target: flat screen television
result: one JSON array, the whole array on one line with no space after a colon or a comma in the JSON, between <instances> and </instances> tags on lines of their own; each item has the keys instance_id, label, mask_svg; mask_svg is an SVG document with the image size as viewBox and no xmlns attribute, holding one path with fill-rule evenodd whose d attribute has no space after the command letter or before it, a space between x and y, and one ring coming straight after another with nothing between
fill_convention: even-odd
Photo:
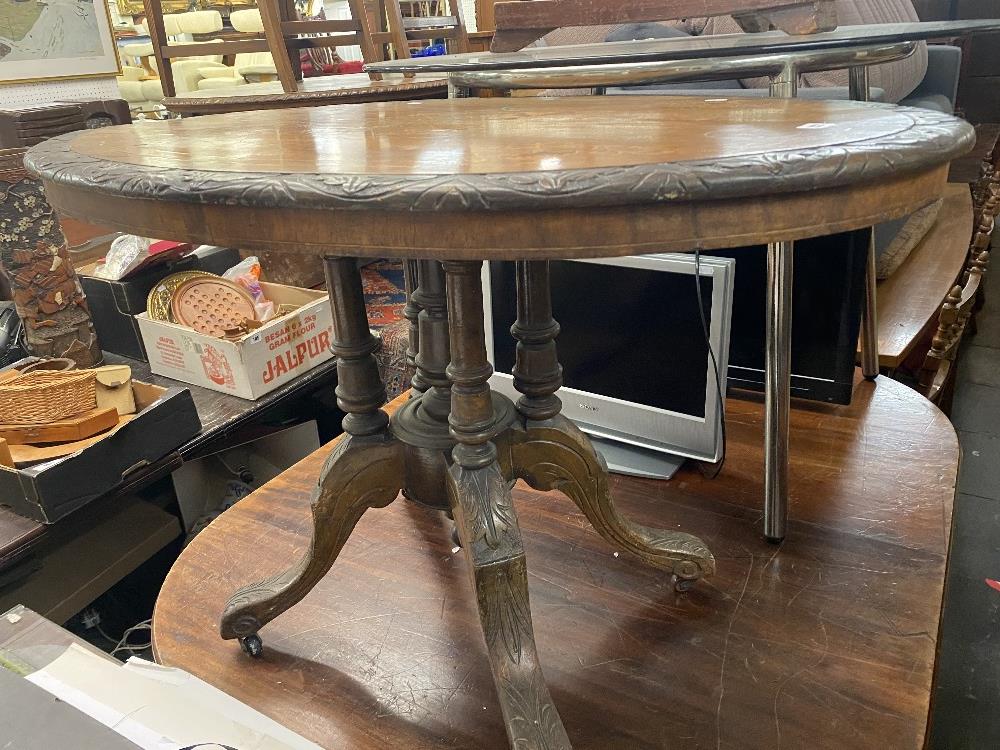
<instances>
[{"instance_id":1,"label":"flat screen television","mask_svg":"<svg viewBox=\"0 0 1000 750\"><path fill-rule=\"evenodd\" d=\"M696 265L705 317L720 373L726 373L729 347L734 262L728 259L702 256L699 264L691 253L579 261L553 261L550 265L553 312L562 329L556 341L565 381L560 393L564 414L593 437L612 469L629 470L615 461L629 461L629 456L608 457L613 445L635 447L637 451L716 461L722 454L719 389L697 306ZM490 385L496 390L516 399L512 376L516 344L509 331L516 318L516 280L513 262L492 262L483 266L488 352L496 370ZM659 475L658 471L633 473Z\"/></svg>"},{"instance_id":2,"label":"flat screen television","mask_svg":"<svg viewBox=\"0 0 1000 750\"><path fill-rule=\"evenodd\" d=\"M792 337L791 356L791 393L793 397L849 405L852 395L863 298L869 229L796 241L793 263ZM702 253L702 257L730 258L735 261L735 276L732 331L729 358L728 381L731 388L763 391L766 324L766 247L757 246Z\"/></svg>"}]
</instances>

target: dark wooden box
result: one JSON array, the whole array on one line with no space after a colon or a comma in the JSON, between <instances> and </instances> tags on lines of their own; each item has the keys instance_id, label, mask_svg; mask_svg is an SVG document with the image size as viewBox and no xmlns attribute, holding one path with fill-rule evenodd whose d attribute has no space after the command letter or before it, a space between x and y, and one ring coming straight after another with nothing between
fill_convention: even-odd
<instances>
[{"instance_id":1,"label":"dark wooden box","mask_svg":"<svg viewBox=\"0 0 1000 750\"><path fill-rule=\"evenodd\" d=\"M163 388L133 381L137 405L140 410L132 420L118 428L116 432L73 454L24 468L14 470L0 465L0 504L9 506L16 513L43 523L52 523L127 482L130 476L159 462L201 432L202 426L190 391L185 388Z\"/></svg>"},{"instance_id":2,"label":"dark wooden box","mask_svg":"<svg viewBox=\"0 0 1000 750\"><path fill-rule=\"evenodd\" d=\"M134 316L146 311L146 303L149 292L160 280L174 273L192 270L200 270L220 275L241 261L239 252L231 248L219 248L203 255L190 255L175 262L156 267L125 281L112 281L88 275L88 270L92 271L93 265L78 269L80 281L86 296L102 350L142 361L148 361L138 326Z\"/></svg>"}]
</instances>

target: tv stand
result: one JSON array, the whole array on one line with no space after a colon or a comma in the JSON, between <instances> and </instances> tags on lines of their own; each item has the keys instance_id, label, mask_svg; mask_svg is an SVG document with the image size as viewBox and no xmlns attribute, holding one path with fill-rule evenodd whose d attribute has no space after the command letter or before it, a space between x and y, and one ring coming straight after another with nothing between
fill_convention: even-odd
<instances>
[{"instance_id":1,"label":"tv stand","mask_svg":"<svg viewBox=\"0 0 1000 750\"><path fill-rule=\"evenodd\" d=\"M630 476L653 479L670 479L687 459L680 456L608 439L590 434L589 438L595 449L603 456L610 472Z\"/></svg>"}]
</instances>

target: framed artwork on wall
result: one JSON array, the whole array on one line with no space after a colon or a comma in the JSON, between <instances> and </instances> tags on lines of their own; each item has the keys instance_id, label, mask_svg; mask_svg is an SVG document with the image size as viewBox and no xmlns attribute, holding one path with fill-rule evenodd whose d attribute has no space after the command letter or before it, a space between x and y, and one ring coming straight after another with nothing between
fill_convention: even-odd
<instances>
[{"instance_id":1,"label":"framed artwork on wall","mask_svg":"<svg viewBox=\"0 0 1000 750\"><path fill-rule=\"evenodd\" d=\"M19 84L52 80L115 76L121 72L116 43L113 36L107 0L0 0L0 84Z\"/></svg>"},{"instance_id":2,"label":"framed artwork on wall","mask_svg":"<svg viewBox=\"0 0 1000 750\"><path fill-rule=\"evenodd\" d=\"M120 14L123 16L133 16L144 15L145 13L143 0L116 0L116 4ZM163 0L162 6L165 13L172 13L183 12L194 9L188 0Z\"/></svg>"}]
</instances>

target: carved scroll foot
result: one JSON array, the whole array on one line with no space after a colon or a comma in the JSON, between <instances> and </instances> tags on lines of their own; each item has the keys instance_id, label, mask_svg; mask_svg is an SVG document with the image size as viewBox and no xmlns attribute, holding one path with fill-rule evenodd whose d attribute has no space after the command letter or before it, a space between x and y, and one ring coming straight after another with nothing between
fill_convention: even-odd
<instances>
[{"instance_id":1,"label":"carved scroll foot","mask_svg":"<svg viewBox=\"0 0 1000 750\"><path fill-rule=\"evenodd\" d=\"M261 643L257 633L266 624L301 600L330 569L356 525L367 509L385 507L395 499L401 489L404 476L403 445L387 434L365 437L347 436L328 457L312 500L313 536L309 551L294 567L269 579L243 587L228 601L220 622L220 632L223 639L239 638L242 647L252 656L260 655Z\"/></svg>"},{"instance_id":2,"label":"carved scroll foot","mask_svg":"<svg viewBox=\"0 0 1000 750\"><path fill-rule=\"evenodd\" d=\"M530 614L525 558L509 486L495 462L482 468L466 469L455 463L449 471L449 491L460 536L471 564L481 621L498 696L511 745L514 750L571 750L571 744L547 688L539 663Z\"/></svg>"},{"instance_id":3,"label":"carved scroll foot","mask_svg":"<svg viewBox=\"0 0 1000 750\"><path fill-rule=\"evenodd\" d=\"M568 496L582 511L599 534L611 544L634 554L656 567L669 571L678 578L678 589L685 589L701 576L713 573L715 569L714 557L701 539L686 533L647 527L628 520L617 509L609 489L607 466L586 436L566 417L559 416L544 422L528 422L525 428L512 428L507 434L510 444L511 475L524 480L535 489L542 491L559 490Z\"/></svg>"}]
</instances>

